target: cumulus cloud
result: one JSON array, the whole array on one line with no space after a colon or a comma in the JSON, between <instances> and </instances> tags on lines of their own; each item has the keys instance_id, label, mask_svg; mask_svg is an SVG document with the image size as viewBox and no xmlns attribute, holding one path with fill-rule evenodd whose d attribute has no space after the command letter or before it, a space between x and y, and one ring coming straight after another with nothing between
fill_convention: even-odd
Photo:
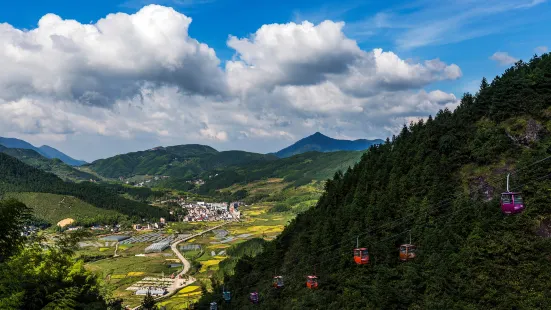
<instances>
[{"instance_id":1,"label":"cumulus cloud","mask_svg":"<svg viewBox=\"0 0 551 310\"><path fill-rule=\"evenodd\" d=\"M325 21L317 25L307 22L300 24L295 23L264 25L250 38L239 39L231 35L227 45L235 50L237 60L228 62L226 66L231 89L238 93L261 87L271 89L276 86L306 86L331 81L338 84L347 90L358 95L367 95L377 91L381 88L396 90L422 87L435 81L458 79L462 74L460 69L456 64L448 65L438 59L428 60L421 64L404 61L392 52L383 52L382 48L371 51L364 51L359 48L356 42L346 37L342 31L344 23L340 22Z\"/></svg>"},{"instance_id":2,"label":"cumulus cloud","mask_svg":"<svg viewBox=\"0 0 551 310\"><path fill-rule=\"evenodd\" d=\"M511 56L506 52L496 52L489 58L499 63L501 65L505 65L503 66L514 64L514 63L519 60Z\"/></svg>"},{"instance_id":3,"label":"cumulus cloud","mask_svg":"<svg viewBox=\"0 0 551 310\"><path fill-rule=\"evenodd\" d=\"M119 13L110 15L93 24L84 24L49 14L40 19L37 28L27 31L17 29L7 24L0 24L0 62L4 66L0 74L0 129L5 135L42 137L48 140L39 143L68 140L67 145L53 144L69 152L77 137L92 139L100 136L116 148L118 139L128 152L129 145L142 149L161 144L204 143L217 147L267 152L276 150L303 136L319 131L340 137L363 138L383 138L399 130L404 122L432 114L445 107L453 109L459 100L452 94L436 90L427 92L422 88L436 81L459 79L463 74L458 66L436 59L417 62L402 59L395 53L381 49L363 50L343 33L343 23L327 21L315 25L309 22L264 25L247 38L228 37L227 45L235 51L234 58L222 65L213 49L187 35L192 19L167 7L150 5L131 15ZM76 150L74 156L92 160L102 155L102 147L92 150ZM104 150L103 154L112 155L113 150Z\"/></svg>"},{"instance_id":4,"label":"cumulus cloud","mask_svg":"<svg viewBox=\"0 0 551 310\"><path fill-rule=\"evenodd\" d=\"M0 63L5 64L0 79L0 91L5 99L18 100L23 95L40 95L65 100L74 100L86 105L110 106L118 99L132 98L140 93L140 89L145 86L174 85L179 87L181 91L209 95L220 95L225 89L224 77L214 50L188 36L188 28L192 19L169 8L154 5L150 5L131 15L121 13L111 14L94 24L82 24L73 20L64 20L55 14L48 14L41 18L36 29L23 31L6 24L0 24Z\"/></svg>"},{"instance_id":5,"label":"cumulus cloud","mask_svg":"<svg viewBox=\"0 0 551 310\"><path fill-rule=\"evenodd\" d=\"M306 21L300 24L293 23L264 25L249 38L239 39L231 35L227 44L236 51L238 60L227 62L226 67L231 87L235 90L247 90L253 87L264 87L269 88L279 85L310 85L319 83L326 79L328 74L338 74L346 72L350 64L354 62L362 53L355 41L346 38L342 31L344 23L340 22L325 21L317 25Z\"/></svg>"}]
</instances>

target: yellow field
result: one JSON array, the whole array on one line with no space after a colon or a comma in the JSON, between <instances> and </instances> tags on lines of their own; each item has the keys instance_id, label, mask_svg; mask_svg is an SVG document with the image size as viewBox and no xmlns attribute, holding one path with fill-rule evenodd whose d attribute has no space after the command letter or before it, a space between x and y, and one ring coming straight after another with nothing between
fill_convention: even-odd
<instances>
[{"instance_id":1,"label":"yellow field","mask_svg":"<svg viewBox=\"0 0 551 310\"><path fill-rule=\"evenodd\" d=\"M201 289L200 286L195 286L191 285L189 286L188 286L179 291L178 294L184 294L193 292Z\"/></svg>"},{"instance_id":2,"label":"yellow field","mask_svg":"<svg viewBox=\"0 0 551 310\"><path fill-rule=\"evenodd\" d=\"M218 268L218 264L223 260L221 259L211 259L213 260L202 261L201 264L202 265L201 268L200 272L205 272L208 270L217 270Z\"/></svg>"},{"instance_id":3,"label":"yellow field","mask_svg":"<svg viewBox=\"0 0 551 310\"><path fill-rule=\"evenodd\" d=\"M207 248L210 250L211 249L225 249L230 247L230 245L226 244L216 244L215 245L211 245Z\"/></svg>"},{"instance_id":4,"label":"yellow field","mask_svg":"<svg viewBox=\"0 0 551 310\"><path fill-rule=\"evenodd\" d=\"M201 296L201 290L200 286L191 285L193 286L188 286L179 291L177 294L171 297L167 300L158 303L159 306L164 306L168 309L173 310L188 309L188 305L197 302Z\"/></svg>"},{"instance_id":5,"label":"yellow field","mask_svg":"<svg viewBox=\"0 0 551 310\"><path fill-rule=\"evenodd\" d=\"M129 277L137 277L145 275L145 272L130 272L126 275Z\"/></svg>"},{"instance_id":6,"label":"yellow field","mask_svg":"<svg viewBox=\"0 0 551 310\"><path fill-rule=\"evenodd\" d=\"M122 279L127 277L127 275L125 274L112 274L111 277L111 279Z\"/></svg>"}]
</instances>

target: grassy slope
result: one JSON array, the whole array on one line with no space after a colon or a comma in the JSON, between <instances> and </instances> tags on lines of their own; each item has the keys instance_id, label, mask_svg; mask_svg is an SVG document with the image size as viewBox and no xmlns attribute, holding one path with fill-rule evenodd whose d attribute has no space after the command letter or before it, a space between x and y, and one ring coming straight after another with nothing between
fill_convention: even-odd
<instances>
[{"instance_id":1,"label":"grassy slope","mask_svg":"<svg viewBox=\"0 0 551 310\"><path fill-rule=\"evenodd\" d=\"M18 193L5 193L5 198L14 198L26 204L27 206L32 208L35 216L48 222L54 225L61 220L67 218L71 218L77 221L82 221L87 219L97 217L99 213L107 217L123 217L122 214L112 210L108 210L97 208L90 204L71 196L43 193L34 193L30 192Z\"/></svg>"},{"instance_id":2,"label":"grassy slope","mask_svg":"<svg viewBox=\"0 0 551 310\"><path fill-rule=\"evenodd\" d=\"M168 216L168 212L159 208L147 205L147 204L129 200L123 198L108 188L87 182L76 183L64 182L56 176L25 164L17 159L0 152L0 189L0 193L15 192L35 192L59 194L73 196L104 210L113 210L137 218L155 218Z\"/></svg>"}]
</instances>

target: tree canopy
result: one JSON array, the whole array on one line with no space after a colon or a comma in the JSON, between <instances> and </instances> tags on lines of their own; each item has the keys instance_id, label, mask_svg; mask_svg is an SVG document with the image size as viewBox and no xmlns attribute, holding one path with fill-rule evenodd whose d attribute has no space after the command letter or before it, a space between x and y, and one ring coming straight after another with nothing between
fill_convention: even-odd
<instances>
[{"instance_id":1,"label":"tree canopy","mask_svg":"<svg viewBox=\"0 0 551 310\"><path fill-rule=\"evenodd\" d=\"M264 251L253 258L243 257L235 266L234 274L225 276L224 287L232 292L231 304L223 303L220 286L200 300L199 308L204 308L215 300L221 309L253 309L247 298L250 292L259 291L262 309L541 309L551 307L549 285L551 281L551 243L548 232L551 215L551 184L549 180L551 147L551 56L546 54L526 62L519 62L489 83L484 79L477 95L465 94L455 111L441 110L433 117L403 126L401 133L379 146L371 147L358 164L326 182L324 194L315 207L299 215L277 239L267 245ZM502 215L499 205L499 193L505 190L506 173L511 173L511 189L523 191L527 208L524 213L512 216ZM398 261L399 244L409 242L409 233L418 248L417 259L405 263ZM361 246L369 249L371 260L368 265L357 266L352 259L357 237ZM271 289L271 280L276 270L285 278L285 289L277 290ZM319 276L319 290L310 290L304 286L309 273Z\"/></svg>"}]
</instances>

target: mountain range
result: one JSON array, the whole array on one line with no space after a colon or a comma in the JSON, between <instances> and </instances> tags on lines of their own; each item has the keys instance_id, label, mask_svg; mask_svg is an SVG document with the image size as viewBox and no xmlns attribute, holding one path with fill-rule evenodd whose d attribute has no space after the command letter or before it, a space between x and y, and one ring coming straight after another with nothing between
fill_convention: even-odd
<instances>
[{"instance_id":1,"label":"mountain range","mask_svg":"<svg viewBox=\"0 0 551 310\"><path fill-rule=\"evenodd\" d=\"M284 158L303 153L313 151L323 152L346 151L359 151L368 149L371 145L378 144L382 144L384 141L380 139L370 140L363 139L353 140L344 140L334 139L320 133L321 132L316 132L316 133L300 140L290 146L283 149L275 153L274 154L280 158Z\"/></svg>"},{"instance_id":2,"label":"mountain range","mask_svg":"<svg viewBox=\"0 0 551 310\"><path fill-rule=\"evenodd\" d=\"M71 166L80 166L86 164L86 162L81 160L77 160L52 147L45 145L40 147L36 147L26 141L14 138L10 138L0 137L0 145L9 148L24 149L28 149L33 150L39 154L47 158L52 159L56 158Z\"/></svg>"}]
</instances>

